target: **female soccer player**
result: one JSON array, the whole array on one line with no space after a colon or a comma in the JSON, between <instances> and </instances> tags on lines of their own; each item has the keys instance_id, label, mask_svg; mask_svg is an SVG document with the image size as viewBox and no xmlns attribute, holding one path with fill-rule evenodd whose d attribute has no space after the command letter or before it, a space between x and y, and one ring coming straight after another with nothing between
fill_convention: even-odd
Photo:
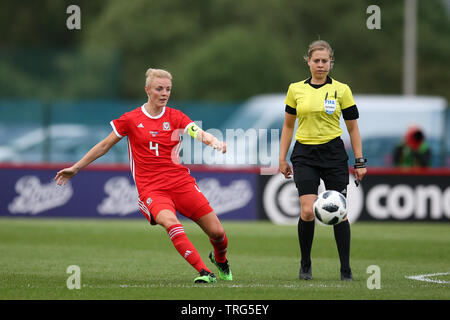
<instances>
[{"instance_id":1,"label":"female soccer player","mask_svg":"<svg viewBox=\"0 0 450 320\"><path fill-rule=\"evenodd\" d=\"M346 196L349 179L348 162L348 157L341 138L340 117L342 113L350 138L355 157L355 183L360 181L366 173L366 161L363 157L362 150L362 144L357 121L359 114L349 86L327 76L333 65L333 51L331 47L326 41L319 40L312 43L305 59L310 69L311 77L296 83L290 84L285 102L285 117L280 144L279 166L281 172L287 179L293 174L300 199L301 213L298 224L298 234L301 253L301 261L299 278L306 280L312 279L311 262L310 256L314 234L315 220L314 222L313 203L317 196L320 179L324 181L326 190L335 190ZM346 219L339 224L334 226L334 233L341 264L341 280L348 281L353 279L350 264L350 224ZM295 136L296 142L290 159L293 166L293 172L286 159L294 129L296 118L298 118L298 126Z\"/></svg>"},{"instance_id":2,"label":"female soccer player","mask_svg":"<svg viewBox=\"0 0 450 320\"><path fill-rule=\"evenodd\" d=\"M180 111L167 106L172 87L172 77L169 72L159 69L147 69L145 88L148 98L146 103L110 122L113 130L107 137L96 145L80 160L71 167L59 171L54 178L58 185L63 185L84 167L108 152L111 147L121 140L124 136L128 136L128 146L130 167L139 195L138 203L141 211L152 225L158 224L165 228L173 244L182 257L199 272L199 276L195 278L194 283L212 283L217 281L215 276L205 265L196 249L186 235L182 226L176 215L176 211L196 222L209 237L214 250L208 255L211 261L218 268L220 280L232 280L232 274L226 256L228 242L225 231L208 201L200 191L188 169L179 163L178 153L181 146L181 133L187 132L194 138L224 153L226 152L226 144L218 140L212 135L197 127L193 121Z\"/></svg>"}]
</instances>

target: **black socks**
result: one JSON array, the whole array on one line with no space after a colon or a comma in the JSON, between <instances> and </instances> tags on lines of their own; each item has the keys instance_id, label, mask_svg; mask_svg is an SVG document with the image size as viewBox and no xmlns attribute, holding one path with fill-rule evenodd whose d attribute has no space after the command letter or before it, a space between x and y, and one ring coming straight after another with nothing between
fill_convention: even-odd
<instances>
[{"instance_id":1,"label":"black socks","mask_svg":"<svg viewBox=\"0 0 450 320\"><path fill-rule=\"evenodd\" d=\"M304 221L299 217L298 228L298 236L301 253L301 267L308 267L311 265L311 261L310 257L312 245L314 234L315 224L315 220L309 221Z\"/></svg>"},{"instance_id":2,"label":"black socks","mask_svg":"<svg viewBox=\"0 0 450 320\"><path fill-rule=\"evenodd\" d=\"M334 230L334 234L335 238L340 259L341 267L341 272L350 271L350 237L351 239L350 225L348 219L338 224L333 226Z\"/></svg>"},{"instance_id":3,"label":"black socks","mask_svg":"<svg viewBox=\"0 0 450 320\"><path fill-rule=\"evenodd\" d=\"M350 225L347 219L345 221L333 226L335 238L341 265L341 271L346 272L350 271L350 240L351 238ZM311 264L311 252L314 235L315 225L315 220L309 221L304 221L299 217L298 226L298 236L301 253L301 267L309 267Z\"/></svg>"}]
</instances>

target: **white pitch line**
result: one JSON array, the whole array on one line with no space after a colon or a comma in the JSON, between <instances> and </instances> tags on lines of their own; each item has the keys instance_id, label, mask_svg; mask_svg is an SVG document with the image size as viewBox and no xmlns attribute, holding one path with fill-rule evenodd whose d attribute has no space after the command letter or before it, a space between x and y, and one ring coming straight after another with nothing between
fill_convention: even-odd
<instances>
[{"instance_id":1,"label":"white pitch line","mask_svg":"<svg viewBox=\"0 0 450 320\"><path fill-rule=\"evenodd\" d=\"M203 285L201 284L176 284L168 283L166 284L125 284L106 286L99 285L81 284L82 288L98 289L103 288L113 288L117 287L126 289L133 288L193 288L198 287ZM303 289L306 287L331 288L343 287L340 285L312 284L306 285L285 284L281 285L261 284L230 284L228 285L222 285L222 287L227 288L269 288L292 289Z\"/></svg>"},{"instance_id":2,"label":"white pitch line","mask_svg":"<svg viewBox=\"0 0 450 320\"><path fill-rule=\"evenodd\" d=\"M405 276L406 278L414 280L429 282L437 283L446 284L450 283L450 281L438 280L434 279L430 279L429 277L433 277L445 275L449 275L450 273L450 272L446 272L444 273L425 274L421 275L413 276Z\"/></svg>"}]
</instances>

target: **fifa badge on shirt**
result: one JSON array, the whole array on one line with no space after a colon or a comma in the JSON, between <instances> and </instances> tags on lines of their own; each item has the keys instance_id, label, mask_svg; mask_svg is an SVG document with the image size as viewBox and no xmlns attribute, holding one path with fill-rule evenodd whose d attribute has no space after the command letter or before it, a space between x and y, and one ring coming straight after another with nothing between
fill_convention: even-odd
<instances>
[{"instance_id":1,"label":"fifa badge on shirt","mask_svg":"<svg viewBox=\"0 0 450 320\"><path fill-rule=\"evenodd\" d=\"M168 122L164 122L163 125L163 129L166 130L170 130L170 123Z\"/></svg>"},{"instance_id":2,"label":"fifa badge on shirt","mask_svg":"<svg viewBox=\"0 0 450 320\"><path fill-rule=\"evenodd\" d=\"M332 114L333 114L336 109L336 105L337 93L335 90L335 98L334 100L330 99L326 99L328 98L328 91L326 94L324 102L324 108L327 114L331 115Z\"/></svg>"},{"instance_id":3,"label":"fifa badge on shirt","mask_svg":"<svg viewBox=\"0 0 450 320\"><path fill-rule=\"evenodd\" d=\"M336 100L325 100L324 103L324 107L327 114L331 115L336 109Z\"/></svg>"}]
</instances>

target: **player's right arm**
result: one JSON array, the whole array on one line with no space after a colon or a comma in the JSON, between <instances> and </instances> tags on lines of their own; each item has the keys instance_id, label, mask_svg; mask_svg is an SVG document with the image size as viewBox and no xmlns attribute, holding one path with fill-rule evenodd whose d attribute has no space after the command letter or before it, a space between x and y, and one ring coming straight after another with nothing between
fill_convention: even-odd
<instances>
[{"instance_id":1,"label":"player's right arm","mask_svg":"<svg viewBox=\"0 0 450 320\"><path fill-rule=\"evenodd\" d=\"M287 179L291 178L292 174L292 169L288 163L286 159L292 139L293 134L294 132L297 113L296 108L297 104L293 90L293 84L289 85L289 86L285 101L285 117L283 125L282 132L280 140L279 165L279 170L285 177Z\"/></svg>"},{"instance_id":2,"label":"player's right arm","mask_svg":"<svg viewBox=\"0 0 450 320\"><path fill-rule=\"evenodd\" d=\"M286 112L280 141L279 165L280 172L285 176L286 180L287 179L291 178L292 174L292 170L286 159L292 139L293 134L295 126L296 116L292 114Z\"/></svg>"},{"instance_id":3,"label":"player's right arm","mask_svg":"<svg viewBox=\"0 0 450 320\"><path fill-rule=\"evenodd\" d=\"M116 134L112 131L107 137L95 145L92 149L87 152L85 156L72 166L68 168L63 169L58 172L54 178L58 185L64 185L76 174L82 169L100 157L107 153L110 149L114 145L121 140Z\"/></svg>"}]
</instances>

